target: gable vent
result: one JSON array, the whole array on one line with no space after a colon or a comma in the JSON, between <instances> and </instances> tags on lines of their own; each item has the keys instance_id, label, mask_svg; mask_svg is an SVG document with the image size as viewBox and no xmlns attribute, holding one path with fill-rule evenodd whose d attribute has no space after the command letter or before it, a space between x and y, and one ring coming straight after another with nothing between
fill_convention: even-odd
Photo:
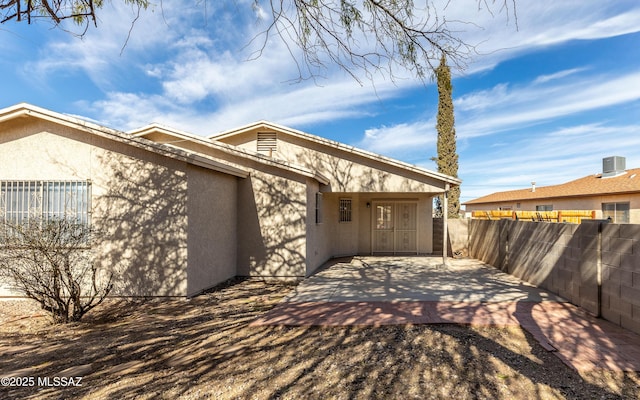
<instances>
[{"instance_id":1,"label":"gable vent","mask_svg":"<svg viewBox=\"0 0 640 400\"><path fill-rule=\"evenodd\" d=\"M608 177L612 177L621 175L625 173L626 165L626 158L618 156L613 156L609 157L603 158L603 172L602 177L604 178Z\"/></svg>"},{"instance_id":2,"label":"gable vent","mask_svg":"<svg viewBox=\"0 0 640 400\"><path fill-rule=\"evenodd\" d=\"M277 139L276 132L257 132L257 150L259 153L271 156L277 151Z\"/></svg>"}]
</instances>

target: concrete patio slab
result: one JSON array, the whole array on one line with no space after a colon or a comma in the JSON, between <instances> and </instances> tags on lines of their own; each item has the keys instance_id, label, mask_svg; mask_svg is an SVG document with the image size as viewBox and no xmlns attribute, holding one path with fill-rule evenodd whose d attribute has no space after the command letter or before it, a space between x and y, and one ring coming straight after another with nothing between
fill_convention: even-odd
<instances>
[{"instance_id":1,"label":"concrete patio slab","mask_svg":"<svg viewBox=\"0 0 640 400\"><path fill-rule=\"evenodd\" d=\"M453 259L447 268L441 267L441 257L356 257L354 258L333 260L319 272L301 283L283 302L255 321L252 325L329 326L358 325L435 324L448 323L476 325L522 326L546 349L553 352L566 364L579 371L602 369L618 371L640 371L640 336L606 321L596 318L558 296L546 292L474 259Z\"/></svg>"},{"instance_id":2,"label":"concrete patio slab","mask_svg":"<svg viewBox=\"0 0 640 400\"><path fill-rule=\"evenodd\" d=\"M560 297L544 291L477 260L470 259L458 260L453 258L447 268L441 267L441 257L355 257L332 260L316 274L303 281L285 301L294 303L307 302L347 302L352 301L363 302L424 301L475 302L495 302L514 301L537 302L546 301L567 302Z\"/></svg>"}]
</instances>

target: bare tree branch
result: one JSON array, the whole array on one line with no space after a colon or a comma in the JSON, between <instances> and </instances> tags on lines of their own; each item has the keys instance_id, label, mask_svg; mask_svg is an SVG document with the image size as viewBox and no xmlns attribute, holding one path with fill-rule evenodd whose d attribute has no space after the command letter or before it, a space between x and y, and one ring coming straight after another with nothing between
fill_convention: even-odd
<instances>
[{"instance_id":1,"label":"bare tree branch","mask_svg":"<svg viewBox=\"0 0 640 400\"><path fill-rule=\"evenodd\" d=\"M64 20L72 19L77 25L86 27L92 22L97 27L97 18L96 13L104 4L104 0L0 0L0 23L5 23L9 21L14 20L18 22L25 21L29 24L38 19L53 22L55 26L59 26ZM121 0L124 2L136 6L139 10L148 8L150 4L150 0Z\"/></svg>"},{"instance_id":2,"label":"bare tree branch","mask_svg":"<svg viewBox=\"0 0 640 400\"><path fill-rule=\"evenodd\" d=\"M78 321L90 310L102 303L113 287L114 271L102 273L94 265L91 252L91 240L96 240L96 232L85 224L66 219L45 220L40 218L35 218L23 223L0 221L0 281L6 283L26 296L38 302L42 308L52 315L54 322Z\"/></svg>"},{"instance_id":3,"label":"bare tree branch","mask_svg":"<svg viewBox=\"0 0 640 400\"><path fill-rule=\"evenodd\" d=\"M265 29L249 43L261 43L249 59L260 57L266 50L271 37L281 39L298 68L299 80L314 78L330 65L335 65L344 70L359 82L361 75L357 72L362 70L368 79L382 70L393 79L399 76L397 69L407 70L422 79L431 77L439 59L444 54L451 64L463 69L471 54L475 52L474 46L461 38L461 32L457 32L455 26L472 22L449 20L444 16L450 3L439 6L432 0L424 0L418 4L411 0L253 0L252 6L257 15L267 14L269 19ZM36 18L49 20L58 26L67 18L86 29L91 21L97 26L97 12L104 4L104 0L0 0L0 24L11 20L32 22ZM507 23L513 14L517 28L516 0L475 0L479 12L487 12L494 16L493 8L507 16ZM138 15L133 22L138 19L140 10L148 8L151 0L117 0L138 7ZM130 31L125 46L131 36Z\"/></svg>"},{"instance_id":4,"label":"bare tree branch","mask_svg":"<svg viewBox=\"0 0 640 400\"><path fill-rule=\"evenodd\" d=\"M311 78L330 63L343 69L357 80L356 71L364 71L367 77L383 69L392 79L397 76L395 70L400 68L409 70L421 79L431 77L439 59L443 54L457 67L464 68L468 59L475 51L474 46L461 39L460 33L452 27L472 22L449 20L438 14L438 8L430 0L426 0L421 7L417 7L413 0L269 0L266 12L270 12L270 22L260 35L262 44L253 56L258 57L264 52L269 38L275 36L285 42L300 71L300 79ZM479 8L487 8L491 14L491 7L501 5L497 12L515 13L515 0L477 0ZM254 7L260 11L264 1L254 0ZM292 44L301 50L300 55L292 50Z\"/></svg>"}]
</instances>

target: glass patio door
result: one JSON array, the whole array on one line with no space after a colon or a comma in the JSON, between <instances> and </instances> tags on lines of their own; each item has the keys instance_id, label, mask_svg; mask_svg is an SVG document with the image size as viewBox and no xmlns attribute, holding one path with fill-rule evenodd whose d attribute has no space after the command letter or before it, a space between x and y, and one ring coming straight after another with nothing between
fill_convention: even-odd
<instances>
[{"instance_id":1,"label":"glass patio door","mask_svg":"<svg viewBox=\"0 0 640 400\"><path fill-rule=\"evenodd\" d=\"M379 203L374 203L374 216L372 238L372 248L374 253L417 253L417 204L412 202L381 202Z\"/></svg>"}]
</instances>

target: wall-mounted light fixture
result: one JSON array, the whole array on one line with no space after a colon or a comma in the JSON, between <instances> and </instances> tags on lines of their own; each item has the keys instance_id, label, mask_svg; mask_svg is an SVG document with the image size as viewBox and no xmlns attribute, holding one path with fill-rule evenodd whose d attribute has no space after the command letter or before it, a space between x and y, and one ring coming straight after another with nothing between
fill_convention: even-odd
<instances>
[{"instance_id":1,"label":"wall-mounted light fixture","mask_svg":"<svg viewBox=\"0 0 640 400\"><path fill-rule=\"evenodd\" d=\"M371 203L369 202L367 202L366 205L367 208L370 208L371 207Z\"/></svg>"}]
</instances>

